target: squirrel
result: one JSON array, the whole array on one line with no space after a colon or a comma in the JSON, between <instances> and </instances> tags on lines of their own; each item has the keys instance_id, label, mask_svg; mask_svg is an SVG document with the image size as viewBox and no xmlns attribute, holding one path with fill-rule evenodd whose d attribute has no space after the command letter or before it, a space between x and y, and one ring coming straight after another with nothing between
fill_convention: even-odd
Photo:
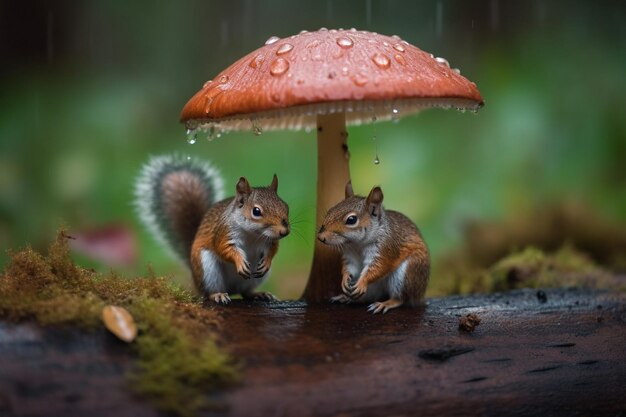
<instances>
[{"instance_id":1,"label":"squirrel","mask_svg":"<svg viewBox=\"0 0 626 417\"><path fill-rule=\"evenodd\" d=\"M143 168L136 182L135 193L137 210L140 218L158 241L189 265L196 288L206 298L217 303L228 304L231 300L229 294L238 293L247 299L277 300L270 292L253 292L268 276L273 259L278 249L278 241L290 233L288 205L277 195L278 181L276 174L268 187L251 187L247 179L242 176L236 184L234 197L223 199L223 181L217 170L208 162L172 155L153 157Z\"/></svg>"},{"instance_id":2,"label":"squirrel","mask_svg":"<svg viewBox=\"0 0 626 417\"><path fill-rule=\"evenodd\" d=\"M319 230L317 237L323 243L342 250L342 294L331 298L332 302L348 303L353 302L369 303L368 310L374 314L383 313L406 304L414 306L420 303L424 295L429 277L430 269L429 251L419 230L411 220L399 212L384 209L382 205L384 195L380 187L373 187L367 198L354 195L352 185L349 181L345 188L345 199L329 209Z\"/></svg>"}]
</instances>

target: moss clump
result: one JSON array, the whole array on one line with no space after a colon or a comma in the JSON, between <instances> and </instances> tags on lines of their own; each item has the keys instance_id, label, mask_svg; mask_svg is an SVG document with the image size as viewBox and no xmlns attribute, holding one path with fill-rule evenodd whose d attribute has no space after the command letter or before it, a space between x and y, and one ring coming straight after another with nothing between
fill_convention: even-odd
<instances>
[{"instance_id":1,"label":"moss clump","mask_svg":"<svg viewBox=\"0 0 626 417\"><path fill-rule=\"evenodd\" d=\"M531 287L535 288L546 287L564 287L575 286L595 288L610 288L619 289L619 283L615 281L610 273L597 265L586 255L576 250L570 246L566 245L553 254L547 254L534 247L529 247L520 252L509 255L492 266L487 272L493 290L500 291L514 288Z\"/></svg>"},{"instance_id":2,"label":"moss clump","mask_svg":"<svg viewBox=\"0 0 626 417\"><path fill-rule=\"evenodd\" d=\"M471 267L448 269L446 279L447 287L438 287L435 291L443 294L460 293L487 293L527 287L534 288L565 287L575 286L593 288L606 288L621 291L626 290L626 284L617 279L613 274L596 264L590 257L567 244L555 252L549 253L531 246L504 257L489 268Z\"/></svg>"},{"instance_id":3,"label":"moss clump","mask_svg":"<svg viewBox=\"0 0 626 417\"><path fill-rule=\"evenodd\" d=\"M154 277L126 279L113 274L103 275L78 267L70 258L66 235L61 231L45 257L29 248L11 255L12 261L0 277L0 318L13 321L32 319L44 325L59 324L73 324L89 330L102 327L101 314L104 305L116 305L124 307L132 314L140 331L133 346L137 354L137 369L131 376L131 388L137 393L148 398L163 410L185 416L192 415L206 404L206 391L236 381L238 368L231 357L220 350L215 343L214 330L220 325L214 312L203 308L191 294L171 286L165 279Z\"/></svg>"}]
</instances>

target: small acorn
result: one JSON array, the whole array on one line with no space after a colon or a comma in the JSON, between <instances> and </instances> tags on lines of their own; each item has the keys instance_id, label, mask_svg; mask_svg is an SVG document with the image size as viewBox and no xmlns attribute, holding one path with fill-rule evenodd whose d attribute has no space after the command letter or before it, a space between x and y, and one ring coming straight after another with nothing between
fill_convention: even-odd
<instances>
[{"instance_id":1,"label":"small acorn","mask_svg":"<svg viewBox=\"0 0 626 417\"><path fill-rule=\"evenodd\" d=\"M121 340L130 343L137 337L137 328L131 315L127 310L122 307L112 306L107 306L103 308L102 317L106 328Z\"/></svg>"}]
</instances>

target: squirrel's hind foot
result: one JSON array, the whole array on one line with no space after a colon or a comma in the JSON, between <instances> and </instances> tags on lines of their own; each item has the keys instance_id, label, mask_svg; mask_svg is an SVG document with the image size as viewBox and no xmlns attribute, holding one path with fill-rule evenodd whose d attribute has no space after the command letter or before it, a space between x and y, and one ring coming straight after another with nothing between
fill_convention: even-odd
<instances>
[{"instance_id":1,"label":"squirrel's hind foot","mask_svg":"<svg viewBox=\"0 0 626 417\"><path fill-rule=\"evenodd\" d=\"M225 305L230 303L231 301L230 297L229 297L228 293L214 293L208 295L208 299L218 304L223 304Z\"/></svg>"},{"instance_id":2,"label":"squirrel's hind foot","mask_svg":"<svg viewBox=\"0 0 626 417\"><path fill-rule=\"evenodd\" d=\"M399 307L404 303L400 300L392 298L383 302L374 302L368 306L368 311L374 314L382 313L383 314L387 313L391 309Z\"/></svg>"}]
</instances>

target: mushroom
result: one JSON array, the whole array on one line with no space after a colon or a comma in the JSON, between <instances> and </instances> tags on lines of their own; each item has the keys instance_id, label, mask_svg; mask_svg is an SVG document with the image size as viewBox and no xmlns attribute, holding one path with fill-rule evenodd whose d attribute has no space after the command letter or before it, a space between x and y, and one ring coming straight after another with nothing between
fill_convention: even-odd
<instances>
[{"instance_id":1,"label":"mushroom","mask_svg":"<svg viewBox=\"0 0 626 417\"><path fill-rule=\"evenodd\" d=\"M347 126L396 118L432 107L478 110L484 103L475 84L450 67L447 60L434 57L398 37L357 30L328 30L323 28L314 32L303 31L287 38L270 37L262 47L241 58L209 81L190 99L181 112L181 120L191 133L198 129L207 130L209 135L234 130L253 130L256 135L271 129L317 129L318 165L316 220L320 224L327 210L343 198L345 184L350 180ZM303 298L310 302L320 302L339 292L341 275L340 254L316 241L313 263Z\"/></svg>"}]
</instances>

